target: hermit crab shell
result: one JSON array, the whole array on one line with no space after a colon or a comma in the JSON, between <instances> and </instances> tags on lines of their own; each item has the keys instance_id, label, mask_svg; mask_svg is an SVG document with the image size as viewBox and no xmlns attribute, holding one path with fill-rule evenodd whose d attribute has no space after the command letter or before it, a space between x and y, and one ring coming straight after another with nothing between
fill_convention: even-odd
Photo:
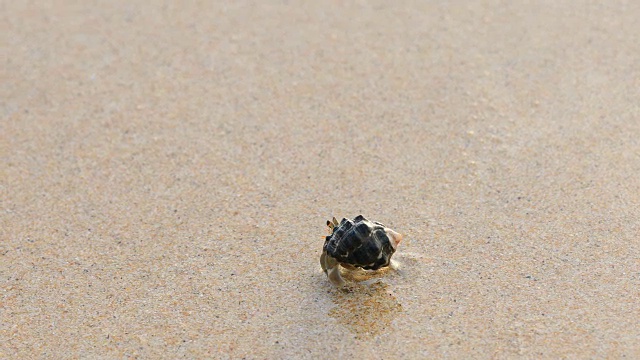
<instances>
[{"instance_id":1,"label":"hermit crab shell","mask_svg":"<svg viewBox=\"0 0 640 360\"><path fill-rule=\"evenodd\" d=\"M370 221L360 215L351 220L344 217L339 224L333 226L329 225L332 230L332 234L326 237L323 249L327 255L335 259L342 265L349 265L362 268L366 270L377 270L390 264L391 257L396 250L397 246L402 239L401 235L378 222Z\"/></svg>"}]
</instances>

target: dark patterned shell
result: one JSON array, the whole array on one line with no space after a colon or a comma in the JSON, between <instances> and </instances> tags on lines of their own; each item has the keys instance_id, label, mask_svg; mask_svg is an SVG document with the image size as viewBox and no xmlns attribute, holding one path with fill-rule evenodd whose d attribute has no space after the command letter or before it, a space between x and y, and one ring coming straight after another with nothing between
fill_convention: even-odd
<instances>
[{"instance_id":1,"label":"dark patterned shell","mask_svg":"<svg viewBox=\"0 0 640 360\"><path fill-rule=\"evenodd\" d=\"M375 270L389 265L391 257L395 251L387 232L385 226L379 223L370 221L360 215L352 220L343 218L338 226L334 227L332 235L326 237L324 248L325 251L339 262L348 264L368 270Z\"/></svg>"}]
</instances>

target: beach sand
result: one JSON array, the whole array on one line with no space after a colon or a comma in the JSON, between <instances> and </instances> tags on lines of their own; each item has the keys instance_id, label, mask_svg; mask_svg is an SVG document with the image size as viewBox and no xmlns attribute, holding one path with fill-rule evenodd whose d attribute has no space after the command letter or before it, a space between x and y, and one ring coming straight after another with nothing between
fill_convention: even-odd
<instances>
[{"instance_id":1,"label":"beach sand","mask_svg":"<svg viewBox=\"0 0 640 360\"><path fill-rule=\"evenodd\" d=\"M640 358L640 1L492 1L476 2L379 1L365 2L185 2L101 1L5 2L1 7L2 67L1 71L0 358L234 358L260 359L377 358ZM349 291L339 291L328 282L318 262L329 217L353 217L359 214L388 225L406 236L394 257L403 265L399 271L347 274Z\"/></svg>"}]
</instances>

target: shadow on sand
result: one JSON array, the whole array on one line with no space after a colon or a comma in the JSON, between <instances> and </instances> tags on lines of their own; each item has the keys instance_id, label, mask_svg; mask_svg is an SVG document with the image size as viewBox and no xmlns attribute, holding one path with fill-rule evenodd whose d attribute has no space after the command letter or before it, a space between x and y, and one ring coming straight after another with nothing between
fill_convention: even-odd
<instances>
[{"instance_id":1,"label":"shadow on sand","mask_svg":"<svg viewBox=\"0 0 640 360\"><path fill-rule=\"evenodd\" d=\"M358 337L383 334L388 330L394 318L402 311L402 307L387 284L379 278L384 275L379 272L352 271L342 274L349 285L343 289L335 289L331 291L332 300L336 306L329 311L328 315L353 332Z\"/></svg>"}]
</instances>

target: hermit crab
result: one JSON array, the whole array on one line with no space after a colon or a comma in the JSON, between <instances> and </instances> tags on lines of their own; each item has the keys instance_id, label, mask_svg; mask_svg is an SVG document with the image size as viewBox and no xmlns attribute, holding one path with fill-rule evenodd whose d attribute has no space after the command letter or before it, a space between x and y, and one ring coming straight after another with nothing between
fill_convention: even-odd
<instances>
[{"instance_id":1,"label":"hermit crab","mask_svg":"<svg viewBox=\"0 0 640 360\"><path fill-rule=\"evenodd\" d=\"M353 270L359 268L366 270L376 270L391 265L391 258L403 236L378 222L367 220L363 215L359 215L352 220L344 217L339 224L335 217L327 222L331 234L326 236L320 261L323 270L327 275L330 282L339 287L345 286L345 282L340 273L340 266Z\"/></svg>"}]
</instances>

